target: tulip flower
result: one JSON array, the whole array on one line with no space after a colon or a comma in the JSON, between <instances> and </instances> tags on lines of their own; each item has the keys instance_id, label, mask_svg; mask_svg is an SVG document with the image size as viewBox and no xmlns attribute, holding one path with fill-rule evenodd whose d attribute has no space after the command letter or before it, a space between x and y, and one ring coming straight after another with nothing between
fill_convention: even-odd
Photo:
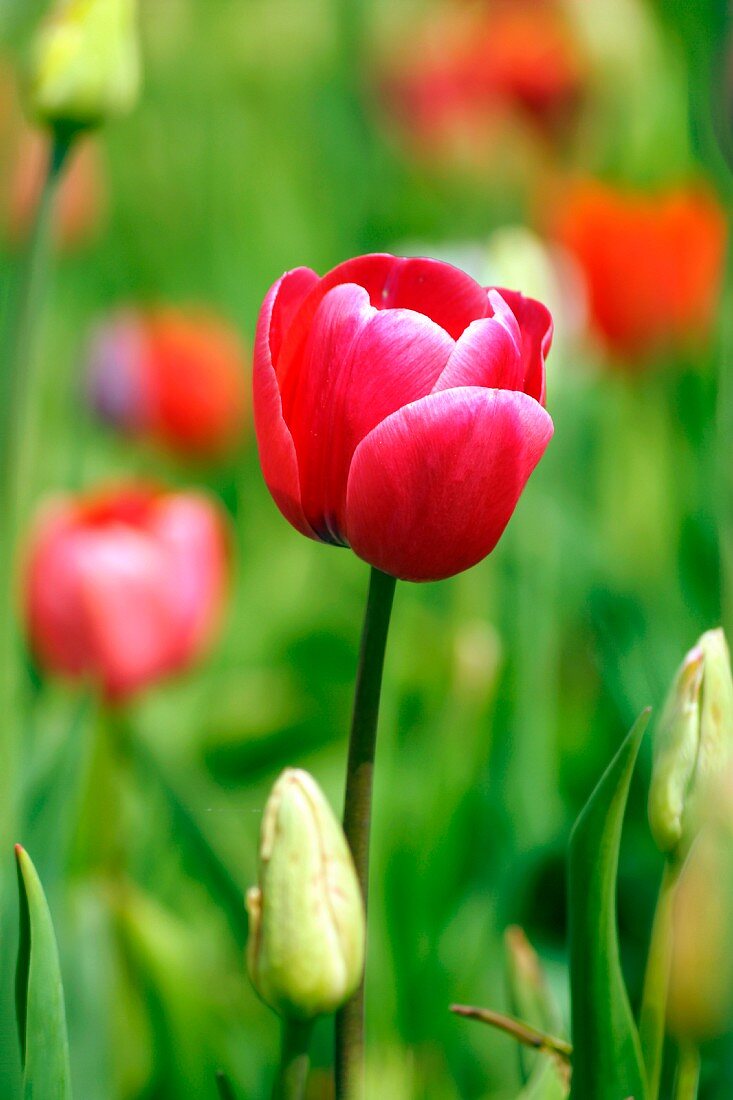
<instances>
[{"instance_id":1,"label":"tulip flower","mask_svg":"<svg viewBox=\"0 0 733 1100\"><path fill-rule=\"evenodd\" d=\"M133 486L79 498L59 498L40 510L29 539L25 594L27 629L38 664L50 672L97 682L109 698L117 701L169 674L185 669L206 650L217 628L227 581L227 547L222 517L210 500L196 493L160 493L148 488Z\"/></svg>"},{"instance_id":2,"label":"tulip flower","mask_svg":"<svg viewBox=\"0 0 733 1100\"><path fill-rule=\"evenodd\" d=\"M674 188L655 196L588 181L567 189L556 217L555 233L559 241L577 258L586 278L592 322L600 338L613 354L637 362L684 343L706 338L713 323L721 291L727 232L725 213L714 195L701 187Z\"/></svg>"},{"instance_id":3,"label":"tulip flower","mask_svg":"<svg viewBox=\"0 0 733 1100\"><path fill-rule=\"evenodd\" d=\"M91 402L101 417L124 431L150 438L182 456L201 459L219 457L232 449L243 436L247 407L247 389L244 350L236 332L226 323L208 312L160 309L147 312L120 311L98 327L93 335L88 362L88 386Z\"/></svg>"},{"instance_id":4,"label":"tulip flower","mask_svg":"<svg viewBox=\"0 0 733 1100\"><path fill-rule=\"evenodd\" d=\"M345 262L322 278L306 267L290 271L274 284L264 302L257 327L254 373L255 425L264 477L277 505L295 528L313 539L350 548L381 572L415 582L449 577L477 563L495 547L552 434L553 424L545 409L545 356L551 343L552 321L544 306L513 291L487 290L453 266L428 259L401 259L388 255L369 255Z\"/></svg>"}]
</instances>

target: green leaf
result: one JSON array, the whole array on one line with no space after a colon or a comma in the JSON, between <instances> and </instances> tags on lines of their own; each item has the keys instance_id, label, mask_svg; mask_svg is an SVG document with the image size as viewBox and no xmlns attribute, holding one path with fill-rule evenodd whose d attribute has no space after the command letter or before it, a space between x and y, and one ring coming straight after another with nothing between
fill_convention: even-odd
<instances>
[{"instance_id":1,"label":"green leaf","mask_svg":"<svg viewBox=\"0 0 733 1100\"><path fill-rule=\"evenodd\" d=\"M569 919L573 1060L571 1097L575 1100L646 1100L647 1091L637 1027L631 1011L620 962L616 914L616 881L622 828L632 774L649 714L648 710L641 715L598 784L577 821L571 835L569 862Z\"/></svg>"},{"instance_id":2,"label":"green leaf","mask_svg":"<svg viewBox=\"0 0 733 1100\"><path fill-rule=\"evenodd\" d=\"M19 844L16 849L20 906L20 929L16 984L16 1009L24 1069L23 1080L23 1100L71 1100L70 1066L64 1001L57 946L50 913L41 883L31 860Z\"/></svg>"}]
</instances>

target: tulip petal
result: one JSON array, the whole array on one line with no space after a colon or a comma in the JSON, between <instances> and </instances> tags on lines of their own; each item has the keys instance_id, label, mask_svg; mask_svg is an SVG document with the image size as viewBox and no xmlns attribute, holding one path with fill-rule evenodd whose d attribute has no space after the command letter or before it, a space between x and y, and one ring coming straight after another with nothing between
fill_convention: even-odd
<instances>
[{"instance_id":1,"label":"tulip petal","mask_svg":"<svg viewBox=\"0 0 733 1100\"><path fill-rule=\"evenodd\" d=\"M443 329L423 315L407 309L375 310L364 287L341 283L325 295L313 319L303 358L298 366L280 379L284 416L292 434L298 458L303 507L308 523L323 539L343 543L343 515L349 466L357 444L374 426L401 407L428 394L456 344Z\"/></svg>"},{"instance_id":2,"label":"tulip petal","mask_svg":"<svg viewBox=\"0 0 733 1100\"><path fill-rule=\"evenodd\" d=\"M373 306L380 309L393 308L411 309L428 317L457 340L472 321L486 316L489 312L486 290L466 273L446 262L421 257L401 258L385 254L373 254L349 260L333 269L321 281L326 291L338 283L354 282L366 288Z\"/></svg>"},{"instance_id":3,"label":"tulip petal","mask_svg":"<svg viewBox=\"0 0 733 1100\"><path fill-rule=\"evenodd\" d=\"M263 477L276 503L287 520L300 532L312 538L317 537L307 521L303 512L297 459L293 440L282 414L282 404L274 365L279 356L284 334L288 329L293 315L317 278L314 272L301 268L285 274L268 292L259 315L255 340L253 383L255 428Z\"/></svg>"},{"instance_id":4,"label":"tulip petal","mask_svg":"<svg viewBox=\"0 0 733 1100\"><path fill-rule=\"evenodd\" d=\"M89 659L87 671L102 678L107 692L112 698L124 695L172 669L175 662L176 629L171 588L168 556L145 534L121 526L116 529L80 533L76 551L78 632L87 639Z\"/></svg>"},{"instance_id":5,"label":"tulip petal","mask_svg":"<svg viewBox=\"0 0 733 1100\"><path fill-rule=\"evenodd\" d=\"M184 666L205 649L215 631L221 616L226 589L227 567L227 549L225 533L218 513L206 497L193 493L179 493L163 496L157 504L149 529L155 541L168 555L168 578L172 615L177 624L175 631L176 665Z\"/></svg>"},{"instance_id":6,"label":"tulip petal","mask_svg":"<svg viewBox=\"0 0 733 1100\"><path fill-rule=\"evenodd\" d=\"M524 382L524 366L521 353L521 335L515 318L510 309L496 293L492 291L488 294L495 297L497 310L494 317L477 320L471 323L457 342L448 362L433 388L433 392L469 386L478 386L495 389L522 390Z\"/></svg>"},{"instance_id":7,"label":"tulip petal","mask_svg":"<svg viewBox=\"0 0 733 1100\"><path fill-rule=\"evenodd\" d=\"M544 406L546 399L545 360L550 350L553 334L553 321L549 310L541 303L518 292L500 288L498 292L511 309L518 323L522 336L522 356L524 368L524 382L521 388Z\"/></svg>"},{"instance_id":8,"label":"tulip petal","mask_svg":"<svg viewBox=\"0 0 733 1100\"><path fill-rule=\"evenodd\" d=\"M472 321L491 314L486 290L461 270L441 261L419 258L404 259L387 254L371 254L346 261L330 271L311 289L292 319L289 331L283 335L282 348L273 349L273 359L279 379L289 372L293 363L300 359L314 317L324 296L336 286L351 283L362 287L367 291L372 306L380 310L396 308L411 309L428 317L456 340Z\"/></svg>"},{"instance_id":9,"label":"tulip petal","mask_svg":"<svg viewBox=\"0 0 733 1100\"><path fill-rule=\"evenodd\" d=\"M506 526L529 477L543 453L553 431L552 420L537 401L520 392L467 387L435 393L396 412L377 426L360 444L353 457L347 488L346 533L353 551L375 567L405 580L422 581L446 578L473 566L494 548Z\"/></svg>"}]
</instances>

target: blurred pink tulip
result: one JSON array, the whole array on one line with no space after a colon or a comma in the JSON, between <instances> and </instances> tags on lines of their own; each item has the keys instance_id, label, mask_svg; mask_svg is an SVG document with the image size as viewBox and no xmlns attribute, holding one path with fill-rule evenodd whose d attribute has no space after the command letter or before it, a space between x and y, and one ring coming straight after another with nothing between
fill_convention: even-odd
<instances>
[{"instance_id":1,"label":"blurred pink tulip","mask_svg":"<svg viewBox=\"0 0 733 1100\"><path fill-rule=\"evenodd\" d=\"M129 486L78 498L59 498L41 509L31 533L27 566L25 596L27 624L32 648L40 665L51 672L98 681L107 697L117 701L169 674L185 669L204 652L216 631L226 591L228 559L224 522L216 506L200 493L162 493L148 487Z\"/></svg>"}]
</instances>

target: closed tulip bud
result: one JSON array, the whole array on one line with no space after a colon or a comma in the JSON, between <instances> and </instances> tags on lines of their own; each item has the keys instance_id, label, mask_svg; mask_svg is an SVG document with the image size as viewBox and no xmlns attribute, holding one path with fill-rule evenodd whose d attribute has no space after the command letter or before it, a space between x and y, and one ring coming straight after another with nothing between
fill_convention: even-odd
<instances>
[{"instance_id":1,"label":"closed tulip bud","mask_svg":"<svg viewBox=\"0 0 733 1100\"><path fill-rule=\"evenodd\" d=\"M693 835L700 792L715 777L724 772L733 754L733 682L728 648L723 629L706 632L684 660L676 676L661 716L656 736L654 764L649 799L649 820L654 837L661 851L674 853Z\"/></svg>"},{"instance_id":2,"label":"closed tulip bud","mask_svg":"<svg viewBox=\"0 0 733 1100\"><path fill-rule=\"evenodd\" d=\"M320 1014L336 1011L353 993L361 980L364 957L365 931L364 906L352 859L342 829L314 779L305 771L286 769L275 784L265 809L261 832L259 884L249 890L246 901L251 923L247 955L250 977L261 998L286 1019L308 1020Z\"/></svg>"},{"instance_id":3,"label":"closed tulip bud","mask_svg":"<svg viewBox=\"0 0 733 1100\"><path fill-rule=\"evenodd\" d=\"M36 117L48 125L73 131L97 126L111 116L122 113L133 106L139 91L140 67L136 27L136 0L60 0L39 32L33 50L28 89L29 106Z\"/></svg>"}]
</instances>

